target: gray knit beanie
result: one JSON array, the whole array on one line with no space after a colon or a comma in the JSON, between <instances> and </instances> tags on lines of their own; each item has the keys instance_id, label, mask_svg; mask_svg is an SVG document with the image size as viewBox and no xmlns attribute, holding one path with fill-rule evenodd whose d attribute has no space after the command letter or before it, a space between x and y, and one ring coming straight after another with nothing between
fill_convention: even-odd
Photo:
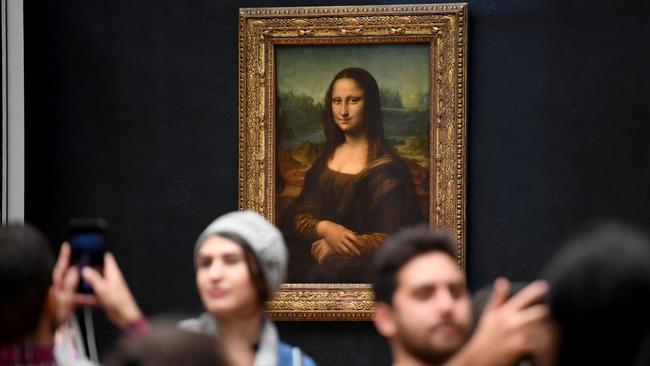
<instances>
[{"instance_id":1,"label":"gray knit beanie","mask_svg":"<svg viewBox=\"0 0 650 366\"><path fill-rule=\"evenodd\" d=\"M206 227L197 240L194 249L194 262L196 267L198 252L202 244L208 237L222 233L228 233L238 235L246 241L256 256L265 278L268 294L272 297L286 277L288 258L288 253L283 236L279 230L258 213L251 211L235 211L219 217Z\"/></svg>"}]
</instances>

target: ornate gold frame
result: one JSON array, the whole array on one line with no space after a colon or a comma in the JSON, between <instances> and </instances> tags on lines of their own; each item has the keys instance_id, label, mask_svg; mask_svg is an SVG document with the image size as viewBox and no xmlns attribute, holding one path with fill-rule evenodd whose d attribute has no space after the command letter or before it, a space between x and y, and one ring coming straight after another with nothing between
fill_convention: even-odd
<instances>
[{"instance_id":1,"label":"ornate gold frame","mask_svg":"<svg viewBox=\"0 0 650 366\"><path fill-rule=\"evenodd\" d=\"M268 8L254 8L240 9L239 30L239 210L256 210L273 222L275 218L275 90L274 45L319 45L405 43L428 43L430 47L430 96L431 100L430 125L431 156L430 193L430 225L447 228L458 241L457 260L460 267L465 269L467 93L467 4L423 4L417 5ZM369 284L284 284L274 299L268 302L268 312L272 318L280 320L370 320L373 309L373 293Z\"/></svg>"}]
</instances>

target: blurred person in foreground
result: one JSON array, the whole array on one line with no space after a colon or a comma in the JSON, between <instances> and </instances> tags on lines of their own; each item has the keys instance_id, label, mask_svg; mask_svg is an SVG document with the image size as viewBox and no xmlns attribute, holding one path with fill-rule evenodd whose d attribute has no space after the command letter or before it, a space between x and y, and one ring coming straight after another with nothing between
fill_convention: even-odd
<instances>
[{"instance_id":1,"label":"blurred person in foreground","mask_svg":"<svg viewBox=\"0 0 650 366\"><path fill-rule=\"evenodd\" d=\"M557 366L574 365L626 365L650 366L650 241L644 232L613 222L607 222L594 227L571 240L545 267L542 277L548 280L550 288L548 303L551 309L552 318L559 330Z\"/></svg>"},{"instance_id":2,"label":"blurred person in foreground","mask_svg":"<svg viewBox=\"0 0 650 366\"><path fill-rule=\"evenodd\" d=\"M84 269L83 276L94 288L95 296L76 294L80 276L78 269L70 264L70 245L63 243L56 263L49 242L37 229L28 224L11 224L0 228L0 365L90 365L89 361L79 354L80 350L67 341L66 333L75 308L79 306L100 305L106 312L111 321L126 332L134 333L147 331L147 323L131 294L113 256L109 253L105 254L104 276L89 268ZM57 328L63 332L57 334L57 347L55 347L55 333Z\"/></svg>"},{"instance_id":3,"label":"blurred person in foreground","mask_svg":"<svg viewBox=\"0 0 650 366\"><path fill-rule=\"evenodd\" d=\"M388 339L393 355L393 365L408 366L423 365L454 365L511 366L522 358L531 355L538 355L537 364L546 366L545 354L549 308L539 303L549 289L544 281L535 281L510 299L509 281L499 278L494 285L494 290L474 333L470 334L472 323L471 300L464 273L459 269L455 259L455 241L445 231L433 231L423 226L403 230L387 240L377 253L374 263L374 287L376 298L374 324L380 334Z\"/></svg>"},{"instance_id":4,"label":"blurred person in foreground","mask_svg":"<svg viewBox=\"0 0 650 366\"><path fill-rule=\"evenodd\" d=\"M287 269L288 253L283 237L279 230L257 213L250 211L235 211L217 218L201 233L196 242L194 252L194 261L196 268L196 283L205 311L199 318L185 320L179 324L181 328L218 336L222 342L228 361L235 365L278 366L301 365L310 366L315 365L314 361L298 349L280 341L277 330L271 321L264 316L265 301L270 300L285 278Z\"/></svg>"},{"instance_id":5,"label":"blurred person in foreground","mask_svg":"<svg viewBox=\"0 0 650 366\"><path fill-rule=\"evenodd\" d=\"M151 332L134 337L125 337L121 338L116 348L108 357L105 366L175 366L179 365L188 366L223 366L227 365L223 356L223 352L214 336L179 329L175 323L152 321Z\"/></svg>"}]
</instances>

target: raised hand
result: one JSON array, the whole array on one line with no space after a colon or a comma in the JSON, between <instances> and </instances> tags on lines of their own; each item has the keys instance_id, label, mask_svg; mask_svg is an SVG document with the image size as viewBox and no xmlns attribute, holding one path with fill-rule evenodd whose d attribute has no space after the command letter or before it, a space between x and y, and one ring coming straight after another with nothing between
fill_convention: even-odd
<instances>
[{"instance_id":1,"label":"raised hand","mask_svg":"<svg viewBox=\"0 0 650 366\"><path fill-rule=\"evenodd\" d=\"M542 281L534 281L509 299L510 285L506 279L500 278L495 281L493 293L482 314L476 331L468 342L445 366L453 366L481 364L487 366L509 366L524 357L551 353L553 349L539 349L543 347L550 347L554 342L550 339L553 335L551 323L549 319L550 309L540 302L548 292L548 285Z\"/></svg>"},{"instance_id":2,"label":"raised hand","mask_svg":"<svg viewBox=\"0 0 650 366\"><path fill-rule=\"evenodd\" d=\"M142 314L130 291L113 255L107 252L104 257L104 265L103 276L91 267L84 267L82 274L84 280L88 282L93 289L98 302L103 307L111 321L123 328L132 323L142 318Z\"/></svg>"}]
</instances>

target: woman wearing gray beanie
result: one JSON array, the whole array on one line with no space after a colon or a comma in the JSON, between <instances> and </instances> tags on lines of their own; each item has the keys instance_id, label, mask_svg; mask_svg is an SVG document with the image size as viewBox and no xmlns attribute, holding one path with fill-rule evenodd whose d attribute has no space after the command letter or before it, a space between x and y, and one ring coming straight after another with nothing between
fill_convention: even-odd
<instances>
[{"instance_id":1,"label":"woman wearing gray beanie","mask_svg":"<svg viewBox=\"0 0 650 366\"><path fill-rule=\"evenodd\" d=\"M213 221L197 239L194 250L194 260L196 271L196 284L206 312L197 318L185 320L179 324L182 328L219 336L230 362L234 365L279 366L302 365L309 366L316 365L312 359L302 354L298 348L279 341L277 330L271 321L264 316L264 303L272 297L286 277L288 254L283 237L279 230L257 213L250 211L235 211L222 216Z\"/></svg>"}]
</instances>

